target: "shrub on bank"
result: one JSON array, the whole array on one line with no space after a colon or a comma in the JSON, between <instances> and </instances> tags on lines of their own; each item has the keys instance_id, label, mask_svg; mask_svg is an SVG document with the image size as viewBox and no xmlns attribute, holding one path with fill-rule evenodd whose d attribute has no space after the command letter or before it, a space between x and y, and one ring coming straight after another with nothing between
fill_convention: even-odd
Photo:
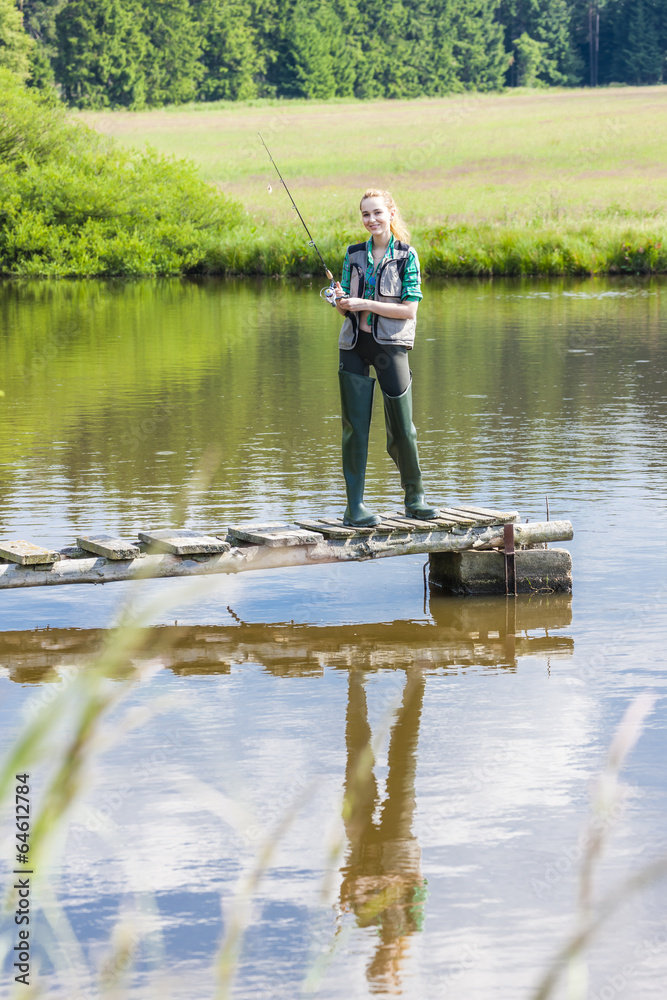
<instances>
[{"instance_id":1,"label":"shrub on bank","mask_svg":"<svg viewBox=\"0 0 667 1000\"><path fill-rule=\"evenodd\" d=\"M26 91L9 73L0 70L0 272L15 275L156 275L208 269L207 260L212 248L244 218L242 206L199 178L194 163L171 159L151 151L127 151L82 124L72 122L54 102L33 91Z\"/></svg>"},{"instance_id":2,"label":"shrub on bank","mask_svg":"<svg viewBox=\"0 0 667 1000\"><path fill-rule=\"evenodd\" d=\"M463 226L446 231L442 229L416 232L414 241L419 250L423 270L430 275L451 276L589 275L604 273L667 273L667 235L658 220L639 224L629 229L626 222L577 225L574 220L568 224L561 223L558 228L541 225L508 228L504 225L471 227Z\"/></svg>"},{"instance_id":3,"label":"shrub on bank","mask_svg":"<svg viewBox=\"0 0 667 1000\"><path fill-rule=\"evenodd\" d=\"M493 225L442 227L414 230L412 241L418 250L423 274L431 276L452 277L485 276L531 276L589 275L604 273L667 273L667 232L661 232L660 222L648 222L630 230L624 220L616 224L560 225L558 229L545 225L508 227L504 224ZM262 232L246 227L236 228L208 251L206 268L209 272L231 275L310 275L326 284L320 263L295 225L294 231ZM339 276L346 246L364 236L351 230L318 237L318 245L329 267Z\"/></svg>"}]
</instances>

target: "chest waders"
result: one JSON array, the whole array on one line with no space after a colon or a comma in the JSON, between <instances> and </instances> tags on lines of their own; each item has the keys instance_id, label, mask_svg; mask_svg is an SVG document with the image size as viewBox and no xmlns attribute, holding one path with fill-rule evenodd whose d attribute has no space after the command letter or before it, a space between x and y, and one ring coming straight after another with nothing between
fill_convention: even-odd
<instances>
[{"instance_id":1,"label":"chest waders","mask_svg":"<svg viewBox=\"0 0 667 1000\"><path fill-rule=\"evenodd\" d=\"M374 526L382 519L363 504L370 427L375 386L375 379L345 370L341 364L339 377L343 431L342 440L342 465L346 485L347 505L343 520L346 525L363 527ZM405 494L405 516L419 519L429 519L437 516L439 509L426 505L417 448L416 431L412 418L412 381L399 396L391 396L383 391L388 453L398 467ZM375 293L375 299L400 302L400 295L392 296L381 294L381 275L379 273ZM358 334L358 317L351 313L355 344ZM373 331L377 331L377 314L373 314ZM398 328L396 343L406 335ZM412 328L413 335L415 321L410 321ZM345 349L354 350L354 343Z\"/></svg>"}]
</instances>

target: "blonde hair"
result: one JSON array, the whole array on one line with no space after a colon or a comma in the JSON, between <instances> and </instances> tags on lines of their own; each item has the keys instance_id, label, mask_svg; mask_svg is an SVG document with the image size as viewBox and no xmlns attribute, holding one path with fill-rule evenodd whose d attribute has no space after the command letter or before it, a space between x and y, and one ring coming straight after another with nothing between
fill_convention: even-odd
<instances>
[{"instance_id":1,"label":"blonde hair","mask_svg":"<svg viewBox=\"0 0 667 1000\"><path fill-rule=\"evenodd\" d=\"M391 231L396 239L409 243L410 241L410 234L402 217L390 192L386 190L370 188L363 194L360 203L360 211L364 200L371 198L381 198L384 202L387 208L394 211L394 215L391 221L390 226Z\"/></svg>"}]
</instances>

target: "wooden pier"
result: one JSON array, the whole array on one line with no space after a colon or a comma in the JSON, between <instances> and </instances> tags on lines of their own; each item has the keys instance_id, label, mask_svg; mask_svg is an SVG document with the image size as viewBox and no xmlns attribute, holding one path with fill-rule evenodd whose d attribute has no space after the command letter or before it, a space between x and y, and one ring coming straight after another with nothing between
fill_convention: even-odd
<instances>
[{"instance_id":1,"label":"wooden pier","mask_svg":"<svg viewBox=\"0 0 667 1000\"><path fill-rule=\"evenodd\" d=\"M562 551L544 549L545 543L573 538L573 530L570 521L520 522L518 511L505 512L469 505L441 509L439 517L428 521L408 519L401 512L384 514L381 523L371 528L347 528L340 518L311 516L287 524L278 522L237 524L207 532L172 529L141 530L136 540L103 535L78 536L75 545L56 551L21 540L0 541L0 589L87 583L96 584L129 580L210 575L338 562L356 561L419 554L503 551L508 580L515 574L515 560L525 549L542 549L545 553ZM569 589L565 584L554 589Z\"/></svg>"}]
</instances>

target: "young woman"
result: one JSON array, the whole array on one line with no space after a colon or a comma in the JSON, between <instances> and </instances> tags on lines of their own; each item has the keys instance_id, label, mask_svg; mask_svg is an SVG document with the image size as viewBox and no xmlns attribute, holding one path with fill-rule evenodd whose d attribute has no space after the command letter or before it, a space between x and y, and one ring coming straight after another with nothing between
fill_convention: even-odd
<instances>
[{"instance_id":1,"label":"young woman","mask_svg":"<svg viewBox=\"0 0 667 1000\"><path fill-rule=\"evenodd\" d=\"M339 374L343 429L342 455L347 497L344 523L353 526L372 526L382 520L364 505L363 497L375 379L368 377L369 366L373 365L383 394L387 439L387 451L398 467L405 492L405 512L407 517L427 519L437 516L438 510L425 503L412 414L411 377L407 354L414 344L417 307L421 298L419 263L416 251L409 244L409 235L390 192L370 189L363 195L360 205L362 222L371 235L369 241L348 246L341 281L336 286L339 297L336 307L345 318L339 338Z\"/></svg>"}]
</instances>

